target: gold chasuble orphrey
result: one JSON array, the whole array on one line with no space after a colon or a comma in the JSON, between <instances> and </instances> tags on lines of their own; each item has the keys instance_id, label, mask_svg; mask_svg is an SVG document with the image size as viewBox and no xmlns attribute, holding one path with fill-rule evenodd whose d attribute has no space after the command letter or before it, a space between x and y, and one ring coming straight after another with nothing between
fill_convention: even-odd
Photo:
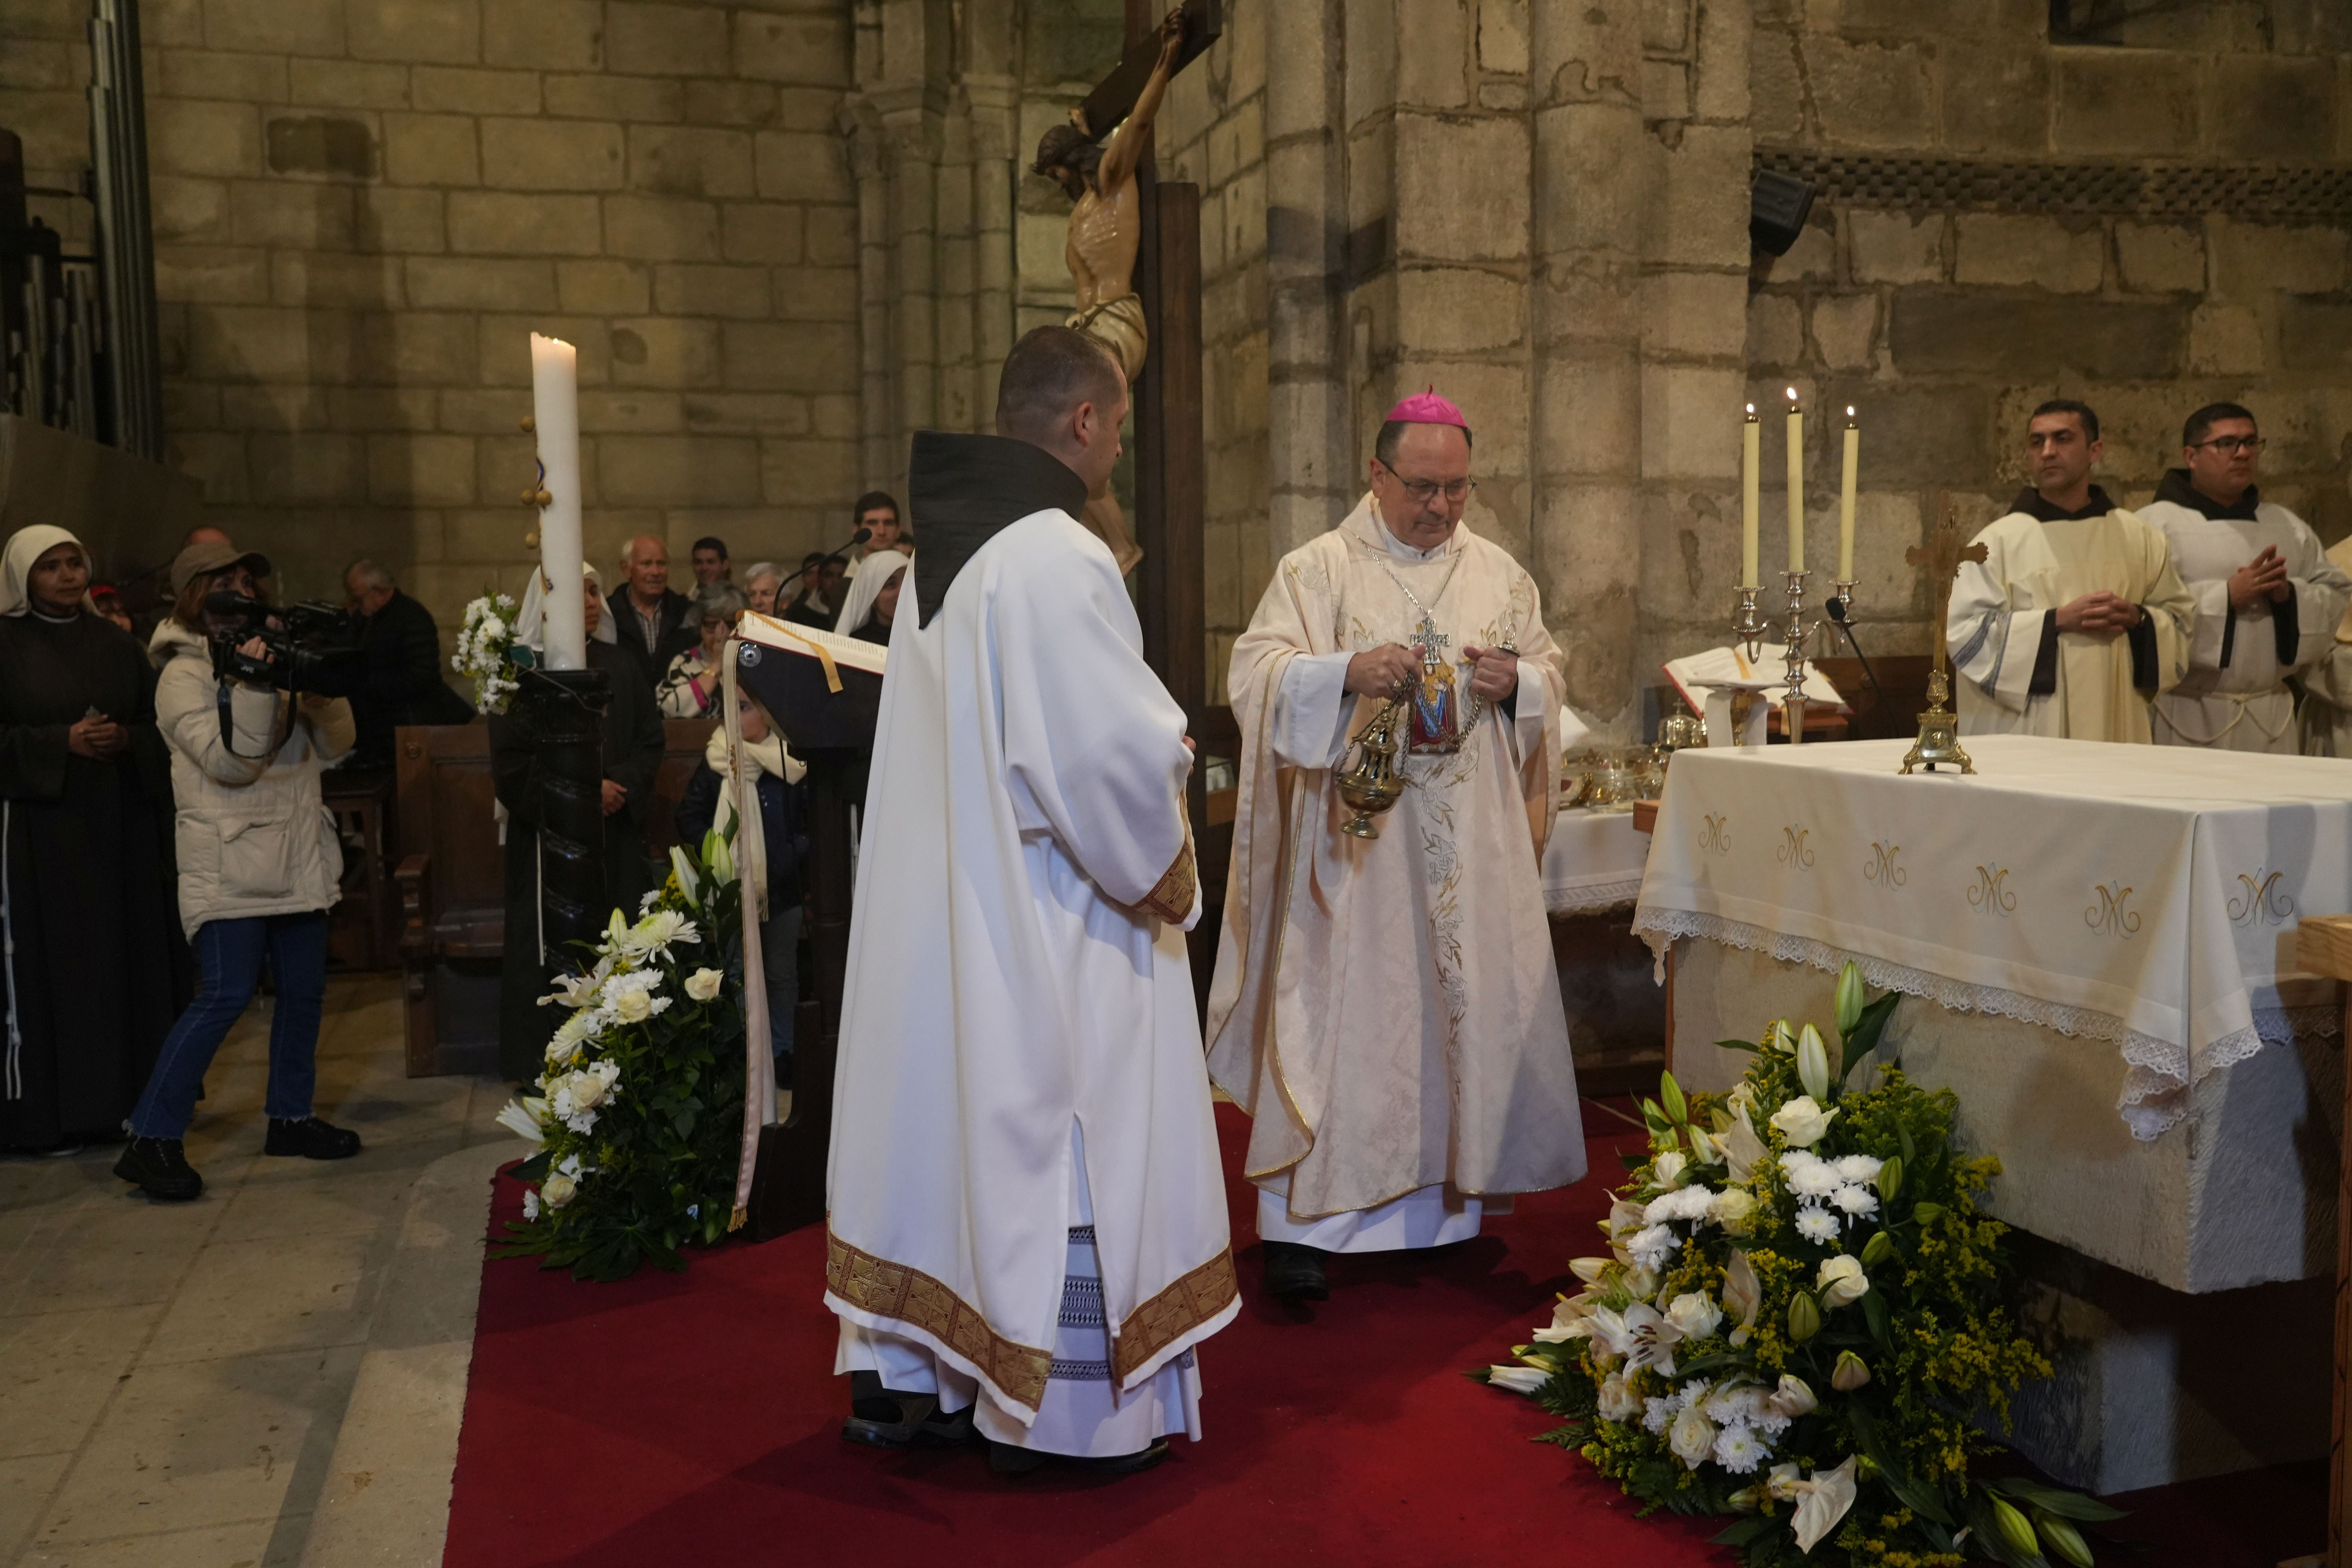
<instances>
[{"instance_id":1,"label":"gold chasuble orphrey","mask_svg":"<svg viewBox=\"0 0 2352 1568\"><path fill-rule=\"evenodd\" d=\"M1438 552L1401 559L1367 497L1339 528L1285 556L1234 654L1228 689L1244 740L1233 865L1209 1015L1212 1077L1255 1117L1244 1172L1301 1220L1367 1209L1443 1183L1465 1194L1501 1195L1565 1185L1585 1173L1578 1098L1538 872L1557 800L1556 779L1564 734L1582 728L1565 710L1560 655L1543 624L1534 581L1505 551L1462 524ZM1520 681L1509 705L1471 702L1466 661L1422 684L1459 699L1427 729L1459 728L1458 751L1409 751L1399 762L1409 785L1370 841L1341 834L1350 816L1334 784L1343 744L1376 706L1339 692L1346 655L1388 644L1432 647L1450 664L1471 647L1516 648ZM1309 675L1321 682L1309 714L1292 700Z\"/></svg>"}]
</instances>

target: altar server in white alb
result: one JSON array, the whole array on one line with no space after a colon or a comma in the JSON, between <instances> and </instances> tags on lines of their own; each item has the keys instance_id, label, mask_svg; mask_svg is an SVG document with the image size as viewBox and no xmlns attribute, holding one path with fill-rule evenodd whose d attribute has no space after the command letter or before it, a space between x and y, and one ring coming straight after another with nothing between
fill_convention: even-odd
<instances>
[{"instance_id":1,"label":"altar server in white alb","mask_svg":"<svg viewBox=\"0 0 2352 1568\"><path fill-rule=\"evenodd\" d=\"M2352 581L2326 554L2314 531L2283 505L2262 500L2255 482L2262 442L2252 413L2237 404L2218 403L2193 413L2183 426L2183 468L2168 470L2142 516L2169 540L2175 565L2197 605L2189 675L2154 704L2154 737L2158 742L2284 754L2299 751L2294 693L2286 683L2329 655L2352 591Z\"/></svg>"},{"instance_id":2,"label":"altar server in white alb","mask_svg":"<svg viewBox=\"0 0 2352 1568\"><path fill-rule=\"evenodd\" d=\"M1950 599L1947 632L1962 734L2016 732L2074 739L2147 743L2151 738L2149 700L2179 685L2187 674L2195 606L2173 565L2165 536L2134 512L2116 506L2089 477L2103 450L2097 415L2079 401L2053 399L2031 416L2028 444L2035 485L2019 494L2013 510L1987 526L1974 540L1989 550L1986 562L1962 563Z\"/></svg>"},{"instance_id":3,"label":"altar server in white alb","mask_svg":"<svg viewBox=\"0 0 2352 1568\"><path fill-rule=\"evenodd\" d=\"M1233 868L1209 1014L1212 1076L1255 1117L1244 1172L1259 1187L1257 1219L1269 1294L1325 1300L1328 1254L1438 1247L1469 1237L1514 1194L1572 1184L1586 1173L1577 1089L1538 869L1555 812L1559 755L1584 728L1565 708L1562 660L1542 621L1535 582L1506 552L1465 524L1473 437L1461 411L1432 390L1393 408L1376 442L1370 491L1336 529L1284 557L1232 658L1228 689L1243 739ZM1369 841L1340 832L1351 815L1335 787L1352 731L1395 696L1410 700L1404 793Z\"/></svg>"},{"instance_id":4,"label":"altar server in white alb","mask_svg":"<svg viewBox=\"0 0 2352 1568\"><path fill-rule=\"evenodd\" d=\"M843 1320L835 1371L853 1376L847 1438L887 1446L986 1438L999 1471L1032 1469L1051 1455L1113 1472L1140 1469L1166 1457L1168 1434L1201 1435L1196 1346L1238 1310L1219 1159L1185 943L1200 906L1183 793L1192 763L1183 713L1143 661L1139 621L1108 549L1076 518L1117 457L1126 382L1104 350L1069 328L1044 327L1020 340L1003 369L994 437L919 433L913 445L911 510L924 542L893 622L856 890L830 1158L826 1304Z\"/></svg>"},{"instance_id":5,"label":"altar server in white alb","mask_svg":"<svg viewBox=\"0 0 2352 1568\"><path fill-rule=\"evenodd\" d=\"M2302 670L2299 679L2305 696L2301 714L2301 749L2305 754L2352 759L2352 605L2347 607L2327 652ZM2352 538L2345 539L2325 552L2330 563L2341 572L2352 576Z\"/></svg>"}]
</instances>

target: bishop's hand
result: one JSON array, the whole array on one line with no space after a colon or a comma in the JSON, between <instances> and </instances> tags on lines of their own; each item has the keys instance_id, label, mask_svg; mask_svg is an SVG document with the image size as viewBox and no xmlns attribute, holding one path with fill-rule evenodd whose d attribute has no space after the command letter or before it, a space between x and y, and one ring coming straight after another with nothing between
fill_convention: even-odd
<instances>
[{"instance_id":1,"label":"bishop's hand","mask_svg":"<svg viewBox=\"0 0 2352 1568\"><path fill-rule=\"evenodd\" d=\"M1422 659L1414 650L1397 645L1387 645L1355 654L1348 665L1343 689L1349 693L1381 699L1397 697L1420 679Z\"/></svg>"},{"instance_id":2,"label":"bishop's hand","mask_svg":"<svg viewBox=\"0 0 2352 1568\"><path fill-rule=\"evenodd\" d=\"M1518 681L1517 657L1514 650L1500 647L1486 648L1465 646L1464 655L1475 668L1468 684L1471 694L1486 700L1496 702L1508 699L1515 691Z\"/></svg>"}]
</instances>

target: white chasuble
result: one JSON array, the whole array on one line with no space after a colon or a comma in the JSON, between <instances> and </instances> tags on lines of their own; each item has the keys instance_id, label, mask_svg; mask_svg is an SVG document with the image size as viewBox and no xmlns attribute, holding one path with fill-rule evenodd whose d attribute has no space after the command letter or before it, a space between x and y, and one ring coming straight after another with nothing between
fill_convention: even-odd
<instances>
[{"instance_id":1,"label":"white chasuble","mask_svg":"<svg viewBox=\"0 0 2352 1568\"><path fill-rule=\"evenodd\" d=\"M1505 551L1463 526L1427 557L1395 546L1367 496L1339 528L1285 556L1233 655L1228 690L1243 738L1233 865L1209 1015L1212 1077L1254 1116L1245 1173L1282 1205L1270 1237L1338 1246L1314 1223L1353 1211L1387 1210L1340 1228L1373 1246L1419 1246L1475 1231L1475 1198L1549 1189L1580 1180L1586 1169L1579 1102L1539 877L1562 745L1583 728L1566 710L1560 655L1542 623L1535 583ZM1445 666L1418 689L1420 734L1458 733L1459 750L1411 752L1400 760L1409 785L1370 840L1346 836L1336 781L1347 739L1379 706L1342 693L1346 661L1356 652L1391 644L1427 646ZM1515 647L1520 677L1513 704L1472 704L1465 647Z\"/></svg>"},{"instance_id":2,"label":"white chasuble","mask_svg":"<svg viewBox=\"0 0 2352 1568\"><path fill-rule=\"evenodd\" d=\"M1990 552L1985 563L1962 563L1950 597L1947 633L1962 734L2014 732L2063 738L2147 743L2151 738L2149 700L2179 684L2186 674L2195 606L2172 566L2165 537L2134 513L2110 505L2095 487L2095 514L2035 516L2021 509L1996 520L1975 537ZM2099 589L2114 593L2146 611L2140 626L2128 633L2098 635L2057 631L2054 611ZM2042 505L2029 490L2020 505Z\"/></svg>"},{"instance_id":3,"label":"white chasuble","mask_svg":"<svg viewBox=\"0 0 2352 1568\"><path fill-rule=\"evenodd\" d=\"M1221 1171L1184 937L1199 910L1182 794L1191 765L1182 712L1142 660L1139 625L1108 549L1064 510L1035 510L993 531L954 572L930 615L917 614L918 577L901 588L873 754L851 933L831 1145L826 1304L844 1319L844 1363L891 1371L911 1352L934 1363L942 1390L977 1387L982 1430L1014 1442L1047 1411L1039 1447L1095 1452L1094 1440L1056 1417L1047 1379L1089 1375L1104 1417L1125 1399L1183 1400L1163 1369L1191 1376L1192 1347L1232 1319L1238 1307ZM1089 1269L1099 1282L1098 1366L1072 1368L1061 1326L1068 1282ZM927 521L926 552L946 537Z\"/></svg>"},{"instance_id":4,"label":"white chasuble","mask_svg":"<svg viewBox=\"0 0 2352 1568\"><path fill-rule=\"evenodd\" d=\"M2294 695L2286 679L2330 655L2352 591L2352 578L2328 559L2314 531L2287 509L2250 495L2229 510L2197 495L2177 469L2140 515L2168 538L2176 569L2196 602L2197 615L2189 673L2178 687L2155 700L2155 739L2159 742L2285 754L2299 751ZM2267 547L2275 547L2288 574L2289 599L2241 613L2231 605L2228 578Z\"/></svg>"}]
</instances>

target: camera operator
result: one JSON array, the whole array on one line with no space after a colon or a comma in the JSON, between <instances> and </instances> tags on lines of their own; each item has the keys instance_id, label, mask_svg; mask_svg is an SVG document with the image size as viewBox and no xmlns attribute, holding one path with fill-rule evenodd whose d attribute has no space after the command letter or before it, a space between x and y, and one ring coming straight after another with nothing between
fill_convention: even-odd
<instances>
[{"instance_id":1,"label":"camera operator","mask_svg":"<svg viewBox=\"0 0 2352 1568\"><path fill-rule=\"evenodd\" d=\"M320 795L322 767L352 748L355 730L348 700L309 691L288 693L267 682L282 671L275 626L262 635L249 612L225 610L215 594L258 599L257 581L272 570L265 556L211 541L186 547L171 568L175 605L156 645L166 657L155 693L156 721L170 748L176 815L179 910L203 972L196 997L171 1029L131 1120L131 1141L115 1171L158 1201L189 1201L204 1186L182 1146L206 1068L254 994L266 953L275 983L264 1153L336 1160L358 1153L361 1139L312 1116L316 1044L324 999L327 910L338 898L341 849ZM216 668L238 671L225 684Z\"/></svg>"}]
</instances>

